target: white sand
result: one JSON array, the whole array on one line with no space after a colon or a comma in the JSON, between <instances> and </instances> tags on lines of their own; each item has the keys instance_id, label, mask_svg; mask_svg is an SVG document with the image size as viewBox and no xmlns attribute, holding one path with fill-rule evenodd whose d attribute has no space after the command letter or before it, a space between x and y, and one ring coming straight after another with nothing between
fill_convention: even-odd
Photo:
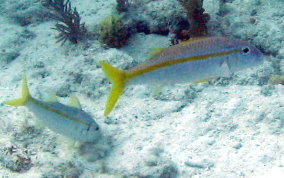
<instances>
[{"instance_id":1,"label":"white sand","mask_svg":"<svg viewBox=\"0 0 284 178\"><path fill-rule=\"evenodd\" d=\"M91 114L100 126L104 139L93 145L83 145L79 148L71 148L69 141L46 128L35 128L35 118L23 107L16 108L0 105L0 175L4 177L44 177L69 176L92 177L171 177L265 177L284 178L284 85L258 85L266 77L274 74L278 71L274 66L275 61L283 60L283 53L277 53L282 47L283 51L284 27L283 18L278 16L284 3L274 0L272 4L264 0L258 6L256 2L236 0L228 5L231 12L220 21L221 27L214 24L220 17L215 16L216 6L213 1L208 0L205 7L211 16L210 28L212 34L224 34L249 39L268 52L265 63L261 66L238 73L231 78L195 85L188 84L164 87L158 95L152 96L151 86L128 87L109 117L103 117L104 105L110 86L98 65L98 60L105 60L119 68L130 66L147 58L148 51L153 47L164 47L169 45L169 38L164 36L139 34L133 36L127 46L120 49L105 49L96 41L88 41L89 49L85 43L75 46L69 43L62 46L55 44L57 31L51 29L56 22L51 21L31 24L24 27L13 23L7 14L0 18L1 26L0 30L1 34L0 45L1 50L0 91L0 100L2 101L20 96L20 84L22 72L26 71L31 94L35 97L43 99L50 93L56 92L62 102L67 102L66 96L75 93L79 98L84 110ZM82 20L89 29L111 13L115 7L115 1L94 0L72 1L82 16ZM152 6L148 4L146 9L152 7L151 14L146 12L140 17L150 22L155 16L164 17L158 13L154 14L155 10L167 9L175 15L176 9L167 7L175 0L164 0ZM253 26L249 21L253 9L259 14L254 17L259 22ZM18 57L7 63L7 55L18 53ZM23 35L28 32L34 37L28 38Z\"/></svg>"}]
</instances>

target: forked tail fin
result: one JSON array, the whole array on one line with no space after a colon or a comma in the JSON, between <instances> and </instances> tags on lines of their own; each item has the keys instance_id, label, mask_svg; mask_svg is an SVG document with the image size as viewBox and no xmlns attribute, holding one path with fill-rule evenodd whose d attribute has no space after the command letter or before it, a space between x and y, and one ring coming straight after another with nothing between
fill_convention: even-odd
<instances>
[{"instance_id":1,"label":"forked tail fin","mask_svg":"<svg viewBox=\"0 0 284 178\"><path fill-rule=\"evenodd\" d=\"M29 99L30 97L29 90L27 85L27 81L26 74L23 74L22 81L22 97L20 98L15 99L2 102L4 103L4 104L12 106L21 106L25 104Z\"/></svg>"},{"instance_id":2,"label":"forked tail fin","mask_svg":"<svg viewBox=\"0 0 284 178\"><path fill-rule=\"evenodd\" d=\"M124 71L118 69L103 61L101 61L99 62L104 72L107 77L111 82L113 85L110 92L106 103L105 106L104 116L107 116L111 111L115 105L118 99L123 92L124 90L126 80L125 73Z\"/></svg>"}]
</instances>

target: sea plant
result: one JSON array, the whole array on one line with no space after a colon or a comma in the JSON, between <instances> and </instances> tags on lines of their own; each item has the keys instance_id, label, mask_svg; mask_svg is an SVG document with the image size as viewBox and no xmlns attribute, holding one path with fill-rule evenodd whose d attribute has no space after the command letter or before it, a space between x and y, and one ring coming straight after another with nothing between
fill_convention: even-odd
<instances>
[{"instance_id":1,"label":"sea plant","mask_svg":"<svg viewBox=\"0 0 284 178\"><path fill-rule=\"evenodd\" d=\"M104 44L105 44L110 47L113 47L118 48L123 46L127 41L129 37L128 29L126 28L122 22L121 18L119 16L111 15L107 17L100 23L99 37L99 41Z\"/></svg>"},{"instance_id":2,"label":"sea plant","mask_svg":"<svg viewBox=\"0 0 284 178\"><path fill-rule=\"evenodd\" d=\"M52 18L58 21L54 29L60 32L58 36L56 36L57 40L56 42L61 42L61 44L64 44L68 39L71 43L75 44L79 42L78 41L82 40L83 36L85 35L87 31L83 23L80 22L81 20L80 16L76 8L72 8L71 3L69 0L42 0L42 5L47 8L51 10L51 18Z\"/></svg>"},{"instance_id":3,"label":"sea plant","mask_svg":"<svg viewBox=\"0 0 284 178\"><path fill-rule=\"evenodd\" d=\"M188 32L189 37L196 37L205 36L209 33L208 32L206 24L209 20L210 18L209 14L203 12L205 11L203 7L203 0L178 0L178 1L183 7L186 11L189 23L189 27Z\"/></svg>"}]
</instances>

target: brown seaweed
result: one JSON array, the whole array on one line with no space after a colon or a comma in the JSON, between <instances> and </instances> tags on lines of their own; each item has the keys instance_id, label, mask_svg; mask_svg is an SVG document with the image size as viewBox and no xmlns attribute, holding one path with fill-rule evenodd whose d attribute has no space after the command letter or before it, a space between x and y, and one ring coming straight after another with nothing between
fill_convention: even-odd
<instances>
[{"instance_id":1,"label":"brown seaweed","mask_svg":"<svg viewBox=\"0 0 284 178\"><path fill-rule=\"evenodd\" d=\"M206 24L209 20L210 18L209 14L203 12L205 11L203 7L203 0L178 0L182 6L183 6L186 11L190 27L189 28L188 33L189 37L196 37L205 36L209 33L208 32Z\"/></svg>"},{"instance_id":2,"label":"brown seaweed","mask_svg":"<svg viewBox=\"0 0 284 178\"><path fill-rule=\"evenodd\" d=\"M80 23L81 19L79 14L76 8L72 8L71 3L69 0L42 0L42 5L47 8L51 10L51 18L52 18L58 21L58 22L53 29L54 29L60 32L58 36L56 37L57 39L56 43L57 42L61 42L63 45L68 39L71 43L75 44L79 42L78 41L82 40L83 36L85 35L87 30L86 29L84 23Z\"/></svg>"}]
</instances>

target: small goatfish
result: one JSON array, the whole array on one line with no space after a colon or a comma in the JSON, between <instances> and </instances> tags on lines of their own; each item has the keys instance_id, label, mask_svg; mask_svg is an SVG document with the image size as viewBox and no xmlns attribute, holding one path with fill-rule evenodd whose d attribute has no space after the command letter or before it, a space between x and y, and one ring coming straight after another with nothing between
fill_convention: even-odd
<instances>
[{"instance_id":1,"label":"small goatfish","mask_svg":"<svg viewBox=\"0 0 284 178\"><path fill-rule=\"evenodd\" d=\"M77 141L86 142L94 142L100 139L101 135L99 131L99 127L97 123L93 120L91 116L81 109L81 105L75 95L71 96L69 105L64 105L58 102L56 97L53 98L52 101L47 102L38 100L34 98L30 95L29 90L27 84L26 76L23 74L22 85L22 97L14 100L4 101L4 104L12 106L26 106L37 118L40 124L47 127L55 132L71 138Z\"/></svg>"},{"instance_id":2,"label":"small goatfish","mask_svg":"<svg viewBox=\"0 0 284 178\"><path fill-rule=\"evenodd\" d=\"M166 84L172 84L188 82L197 82L197 83L205 81L218 77L228 77L234 72L261 64L263 60L263 55L256 47L242 40L222 37L207 37L205 38L194 39L163 49L159 49L149 60L130 69L125 71L120 70L113 67L106 62L100 61L100 64L108 79L112 82L113 86L108 97L104 114L105 116L109 114L115 105L119 97L123 92L125 86L133 84L149 84L153 85Z\"/></svg>"}]
</instances>

